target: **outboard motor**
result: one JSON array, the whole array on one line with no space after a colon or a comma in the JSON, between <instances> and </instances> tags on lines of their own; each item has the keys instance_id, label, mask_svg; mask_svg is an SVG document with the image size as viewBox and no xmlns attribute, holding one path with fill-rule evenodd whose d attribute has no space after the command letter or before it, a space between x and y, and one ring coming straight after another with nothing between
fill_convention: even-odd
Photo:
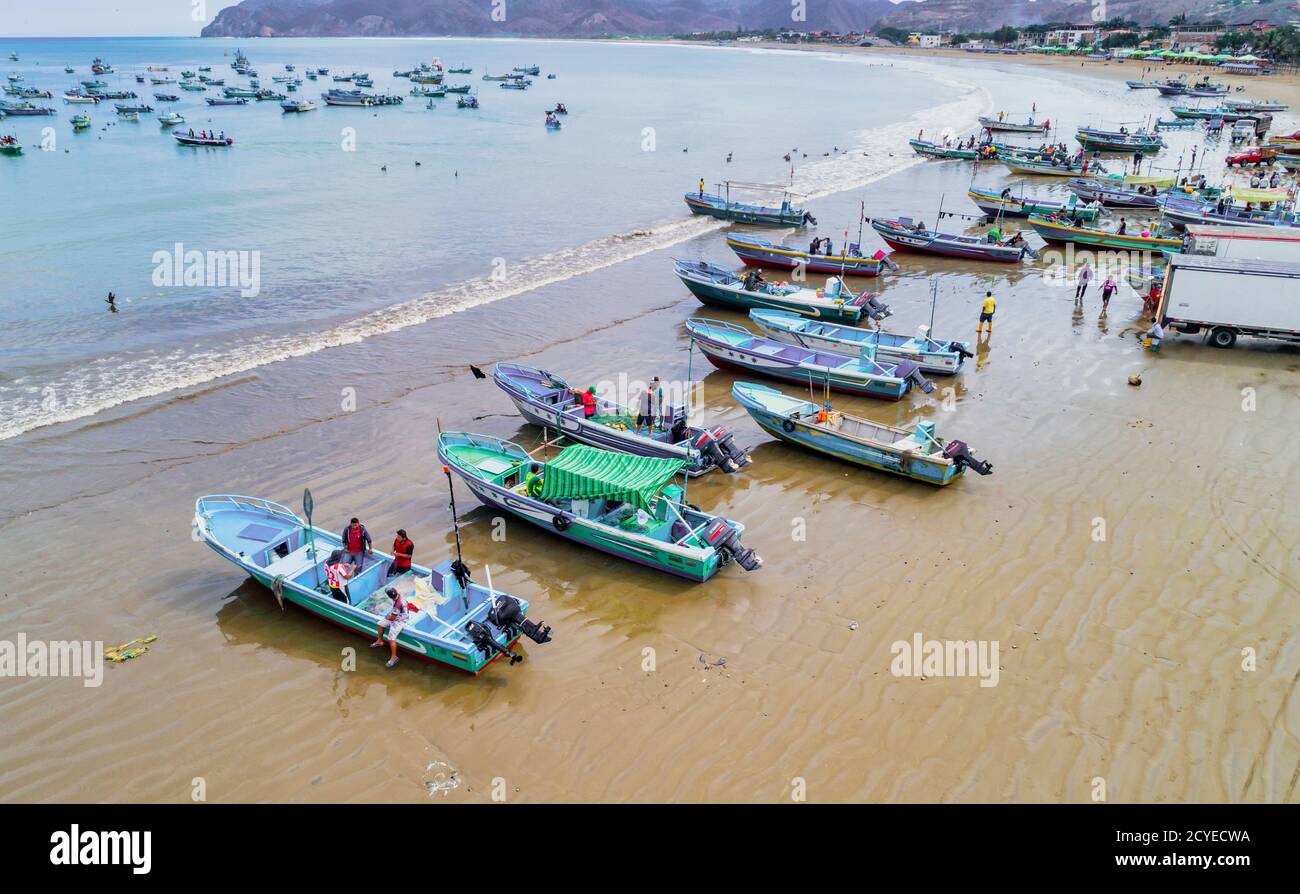
<instances>
[{"instance_id":1,"label":"outboard motor","mask_svg":"<svg viewBox=\"0 0 1300 894\"><path fill-rule=\"evenodd\" d=\"M892 315L892 310L873 294L867 294L865 293L859 297L858 304L864 308L867 316L872 320L878 322L882 320L886 317Z\"/></svg>"},{"instance_id":2,"label":"outboard motor","mask_svg":"<svg viewBox=\"0 0 1300 894\"><path fill-rule=\"evenodd\" d=\"M949 342L947 346L947 350L956 353L960 359L970 359L976 355L969 351L966 342L954 341Z\"/></svg>"},{"instance_id":3,"label":"outboard motor","mask_svg":"<svg viewBox=\"0 0 1300 894\"><path fill-rule=\"evenodd\" d=\"M733 559L746 571L756 570L762 566L762 560L755 551L741 544L738 535L734 529L719 519L706 538L710 545L720 552L725 559Z\"/></svg>"},{"instance_id":4,"label":"outboard motor","mask_svg":"<svg viewBox=\"0 0 1300 894\"><path fill-rule=\"evenodd\" d=\"M505 633L508 642L522 634L538 644L549 643L551 626L537 624L524 617L520 602L513 597L499 594L487 615L487 621ZM467 631L474 645L488 658L498 653L509 658L509 663L513 665L523 660L523 656L516 653L496 641L488 627L476 621L470 621L467 625Z\"/></svg>"},{"instance_id":5,"label":"outboard motor","mask_svg":"<svg viewBox=\"0 0 1300 894\"><path fill-rule=\"evenodd\" d=\"M735 442L734 437L728 430L720 427L712 430L702 430L691 446L710 459L716 467L727 473L733 473L751 464L753 460Z\"/></svg>"},{"instance_id":6,"label":"outboard motor","mask_svg":"<svg viewBox=\"0 0 1300 894\"><path fill-rule=\"evenodd\" d=\"M902 379L908 379L925 393L932 393L936 386L923 375L918 365L910 361L904 361L896 366L895 376Z\"/></svg>"},{"instance_id":7,"label":"outboard motor","mask_svg":"<svg viewBox=\"0 0 1300 894\"><path fill-rule=\"evenodd\" d=\"M979 459L973 455L965 443L954 438L948 442L944 448L943 455L947 458L954 461L960 466L968 467L981 476L991 475L993 469L992 464Z\"/></svg>"}]
</instances>

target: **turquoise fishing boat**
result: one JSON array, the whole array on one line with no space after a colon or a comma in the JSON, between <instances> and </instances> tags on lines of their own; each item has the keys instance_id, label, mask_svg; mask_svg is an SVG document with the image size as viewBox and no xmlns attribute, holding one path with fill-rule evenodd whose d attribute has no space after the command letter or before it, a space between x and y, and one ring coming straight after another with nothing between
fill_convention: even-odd
<instances>
[{"instance_id":1,"label":"turquoise fishing boat","mask_svg":"<svg viewBox=\"0 0 1300 894\"><path fill-rule=\"evenodd\" d=\"M1103 209L1101 204L1080 204L1077 196L1073 195L1063 202L1025 194L1015 194L1009 189L997 190L972 185L968 190L968 196L989 217L1027 217L1031 214L1048 214L1068 211L1077 220L1094 221Z\"/></svg>"},{"instance_id":2,"label":"turquoise fishing boat","mask_svg":"<svg viewBox=\"0 0 1300 894\"><path fill-rule=\"evenodd\" d=\"M791 193L782 187L762 184L750 184L729 181L723 184L725 194L719 195L699 191L685 194L684 200L693 214L749 224L782 227L801 227L808 223L816 224L816 219L806 210L793 207L790 200ZM782 204L778 207L733 201L731 195L733 188L737 190L782 193Z\"/></svg>"},{"instance_id":3,"label":"turquoise fishing boat","mask_svg":"<svg viewBox=\"0 0 1300 894\"><path fill-rule=\"evenodd\" d=\"M911 139L909 144L917 154L929 158L944 160L976 160L981 155L978 148L967 149L947 146L920 139Z\"/></svg>"},{"instance_id":4,"label":"turquoise fishing boat","mask_svg":"<svg viewBox=\"0 0 1300 894\"><path fill-rule=\"evenodd\" d=\"M684 489L671 481L684 468L683 460L623 454L584 445L567 446L551 461L535 460L521 446L498 438L465 432L445 432L439 435L437 452L442 463L461 478L481 502L583 546L697 582L706 581L733 560L746 570L761 568L761 557L739 542L745 528L741 523L705 512L686 502Z\"/></svg>"},{"instance_id":5,"label":"turquoise fishing boat","mask_svg":"<svg viewBox=\"0 0 1300 894\"><path fill-rule=\"evenodd\" d=\"M397 636L398 649L405 654L477 674L497 657L505 655L512 665L521 659L511 648L521 635L541 644L549 640L550 628L527 620L528 602L472 582L464 562L446 560L433 569L413 564L410 570L390 577L386 574L393 557L376 550L344 587L345 602L331 596L325 566L342 547L341 535L310 525L284 506L267 500L239 495L215 494L197 499L193 524L196 536L211 549L272 591L281 605L287 601L345 629L373 638L393 604L390 588L408 599L409 621ZM304 508L311 512L310 496L305 494Z\"/></svg>"},{"instance_id":6,"label":"turquoise fishing boat","mask_svg":"<svg viewBox=\"0 0 1300 894\"><path fill-rule=\"evenodd\" d=\"M928 327L922 326L916 336L831 324L780 311L750 310L749 316L762 332L779 341L813 350L828 351L853 356L871 356L883 363L899 364L905 362L915 363L924 373L955 374L961 370L964 359L974 356L969 343L958 341L943 342L929 336Z\"/></svg>"},{"instance_id":7,"label":"turquoise fishing boat","mask_svg":"<svg viewBox=\"0 0 1300 894\"><path fill-rule=\"evenodd\" d=\"M1129 234L1103 230L1032 214L1029 219L1030 226L1047 242L1089 245L1107 249L1167 251L1178 252L1182 250L1182 241L1180 237L1147 232L1146 236L1139 228Z\"/></svg>"},{"instance_id":8,"label":"turquoise fishing boat","mask_svg":"<svg viewBox=\"0 0 1300 894\"><path fill-rule=\"evenodd\" d=\"M865 320L880 320L889 314L888 308L865 291L856 295L837 277L828 279L825 288L814 289L767 281L756 270L741 276L705 261L675 260L675 271L681 281L701 303L744 312L755 308L788 311L812 318L837 322L859 323Z\"/></svg>"},{"instance_id":9,"label":"turquoise fishing boat","mask_svg":"<svg viewBox=\"0 0 1300 894\"><path fill-rule=\"evenodd\" d=\"M821 406L800 397L793 397L761 384L738 382L733 385L732 396L762 428L781 440L858 465L939 486L948 485L970 468L982 475L992 474L992 465L974 457L964 442L955 439L945 442L936 437L933 422L914 422L910 428L889 426L833 410L828 401Z\"/></svg>"}]
</instances>

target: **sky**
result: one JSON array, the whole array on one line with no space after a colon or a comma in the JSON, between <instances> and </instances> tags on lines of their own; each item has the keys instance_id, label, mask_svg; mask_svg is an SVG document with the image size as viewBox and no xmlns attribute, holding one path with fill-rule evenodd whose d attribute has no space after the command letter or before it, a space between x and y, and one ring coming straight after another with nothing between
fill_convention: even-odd
<instances>
[{"instance_id":1,"label":"sky","mask_svg":"<svg viewBox=\"0 0 1300 894\"><path fill-rule=\"evenodd\" d=\"M221 9L238 4L237 0L0 0L0 37L123 36L160 36L180 35L195 36Z\"/></svg>"}]
</instances>

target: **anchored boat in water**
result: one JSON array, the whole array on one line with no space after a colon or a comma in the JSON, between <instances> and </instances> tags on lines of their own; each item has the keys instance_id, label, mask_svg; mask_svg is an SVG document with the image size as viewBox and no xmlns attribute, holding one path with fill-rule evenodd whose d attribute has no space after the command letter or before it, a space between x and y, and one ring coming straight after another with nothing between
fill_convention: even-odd
<instances>
[{"instance_id":1,"label":"anchored boat in water","mask_svg":"<svg viewBox=\"0 0 1300 894\"><path fill-rule=\"evenodd\" d=\"M927 327L923 326L915 337L871 329L864 329L812 320L783 311L751 310L749 316L762 332L779 341L813 350L827 351L852 356L872 356L879 362L897 364L911 362L927 373L954 374L960 371L965 358L974 356L968 343L959 341L941 341L930 337Z\"/></svg>"},{"instance_id":2,"label":"anchored boat in water","mask_svg":"<svg viewBox=\"0 0 1300 894\"><path fill-rule=\"evenodd\" d=\"M1059 243L1072 243L1111 249L1170 251L1181 251L1182 238L1144 231L1131 232L1107 231L1066 221L1055 220L1045 216L1033 215L1028 219L1031 226L1045 241Z\"/></svg>"},{"instance_id":3,"label":"anchored boat in water","mask_svg":"<svg viewBox=\"0 0 1300 894\"><path fill-rule=\"evenodd\" d=\"M785 227L800 227L809 222L815 224L816 220L805 209L792 207L790 198L793 194L782 187L763 184L752 184L729 181L723 184L724 193L720 195L706 193L702 190L684 195L685 201L692 213L727 220L759 225ZM732 201L731 194L733 188L739 191L779 192L784 196L780 207L773 207Z\"/></svg>"},{"instance_id":4,"label":"anchored boat in water","mask_svg":"<svg viewBox=\"0 0 1300 894\"><path fill-rule=\"evenodd\" d=\"M803 288L789 284L767 282L756 270L742 276L707 262L675 260L675 271L681 281L703 304L744 311L754 308L763 308L790 311L809 317L840 322L858 323L865 319L878 320L889 314L888 308L864 291L856 295L837 277L829 279L824 289Z\"/></svg>"},{"instance_id":5,"label":"anchored boat in water","mask_svg":"<svg viewBox=\"0 0 1300 894\"><path fill-rule=\"evenodd\" d=\"M706 581L733 560L746 570L757 570L763 562L756 553L739 542L745 528L741 523L702 511L686 502L684 489L671 481L685 467L682 460L621 454L585 445L568 446L550 461L534 459L519 445L491 436L462 432L443 432L438 439L438 458L461 478L484 505L508 513L576 543L627 560L699 582Z\"/></svg>"},{"instance_id":6,"label":"anchored boat in water","mask_svg":"<svg viewBox=\"0 0 1300 894\"><path fill-rule=\"evenodd\" d=\"M827 351L809 349L757 335L745 328L728 322L703 318L690 318L686 324L688 334L710 362L721 369L733 369L793 382L800 385L825 384L834 391L893 400L904 398L914 384L927 393L932 392L936 386L923 376L918 366L913 362L889 363Z\"/></svg>"},{"instance_id":7,"label":"anchored boat in water","mask_svg":"<svg viewBox=\"0 0 1300 894\"><path fill-rule=\"evenodd\" d=\"M1075 219L1092 221L1104 211L1100 205L1080 204L1074 195L1064 202L1023 194L1015 194L1009 188L1000 191L971 185L967 194L978 207L989 217L1027 217L1032 214L1070 213Z\"/></svg>"},{"instance_id":8,"label":"anchored boat in water","mask_svg":"<svg viewBox=\"0 0 1300 894\"><path fill-rule=\"evenodd\" d=\"M787 442L855 464L940 486L950 484L970 468L982 475L992 474L992 465L976 458L964 442L955 439L944 442L936 437L934 423L919 421L907 428L885 425L832 409L828 400L820 406L804 398L791 396L762 384L738 382L733 385L732 396L765 431Z\"/></svg>"},{"instance_id":9,"label":"anchored boat in water","mask_svg":"<svg viewBox=\"0 0 1300 894\"><path fill-rule=\"evenodd\" d=\"M533 424L578 442L630 454L682 460L685 475L701 475L716 468L731 474L751 464L750 457L735 443L733 435L724 428L710 429L688 425L686 407L672 406L663 408L662 424L647 426L644 435L636 424L637 412L629 407L594 396L594 415L586 415L579 392L563 379L547 371L513 363L497 363L492 379L511 399L522 416Z\"/></svg>"},{"instance_id":10,"label":"anchored boat in water","mask_svg":"<svg viewBox=\"0 0 1300 894\"><path fill-rule=\"evenodd\" d=\"M326 565L333 552L342 549L341 535L310 525L284 506L267 500L237 495L217 494L197 499L193 526L199 540L273 592L280 603L287 601L341 627L369 637L377 635L379 622L390 613L394 599L387 591L394 590L408 601L409 620L396 636L398 649L408 654L477 674L499 655L506 655L512 664L521 659L510 648L522 634L539 643L548 642L550 628L527 620L528 602L473 583L464 562L447 560L432 568L412 564L410 570L391 577L386 574L393 557L374 550L368 563L349 578L343 591L346 603L331 596Z\"/></svg>"}]
</instances>

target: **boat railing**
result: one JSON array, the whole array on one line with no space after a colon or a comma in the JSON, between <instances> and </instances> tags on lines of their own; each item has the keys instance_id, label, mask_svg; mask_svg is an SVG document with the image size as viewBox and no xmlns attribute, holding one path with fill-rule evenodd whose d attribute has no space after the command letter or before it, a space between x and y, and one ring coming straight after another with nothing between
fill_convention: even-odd
<instances>
[{"instance_id":1,"label":"boat railing","mask_svg":"<svg viewBox=\"0 0 1300 894\"><path fill-rule=\"evenodd\" d=\"M718 328L743 334L747 336L754 337L754 333L742 326L728 321L719 320L711 318L695 317L690 317L687 321L687 325L688 331L692 331L697 328L706 326L710 328Z\"/></svg>"},{"instance_id":2,"label":"boat railing","mask_svg":"<svg viewBox=\"0 0 1300 894\"><path fill-rule=\"evenodd\" d=\"M228 494L205 495L196 500L196 512L208 518L212 508L216 508L212 504L228 503L233 508L250 508L271 513L301 524L301 521L295 513L283 505L265 499L240 495Z\"/></svg>"},{"instance_id":3,"label":"boat railing","mask_svg":"<svg viewBox=\"0 0 1300 894\"><path fill-rule=\"evenodd\" d=\"M467 432L453 432L440 432L438 441L441 446L451 446L455 444L484 447L500 450L516 456L521 460L527 460L529 456L528 452L518 444L507 440L488 435L484 435Z\"/></svg>"}]
</instances>

